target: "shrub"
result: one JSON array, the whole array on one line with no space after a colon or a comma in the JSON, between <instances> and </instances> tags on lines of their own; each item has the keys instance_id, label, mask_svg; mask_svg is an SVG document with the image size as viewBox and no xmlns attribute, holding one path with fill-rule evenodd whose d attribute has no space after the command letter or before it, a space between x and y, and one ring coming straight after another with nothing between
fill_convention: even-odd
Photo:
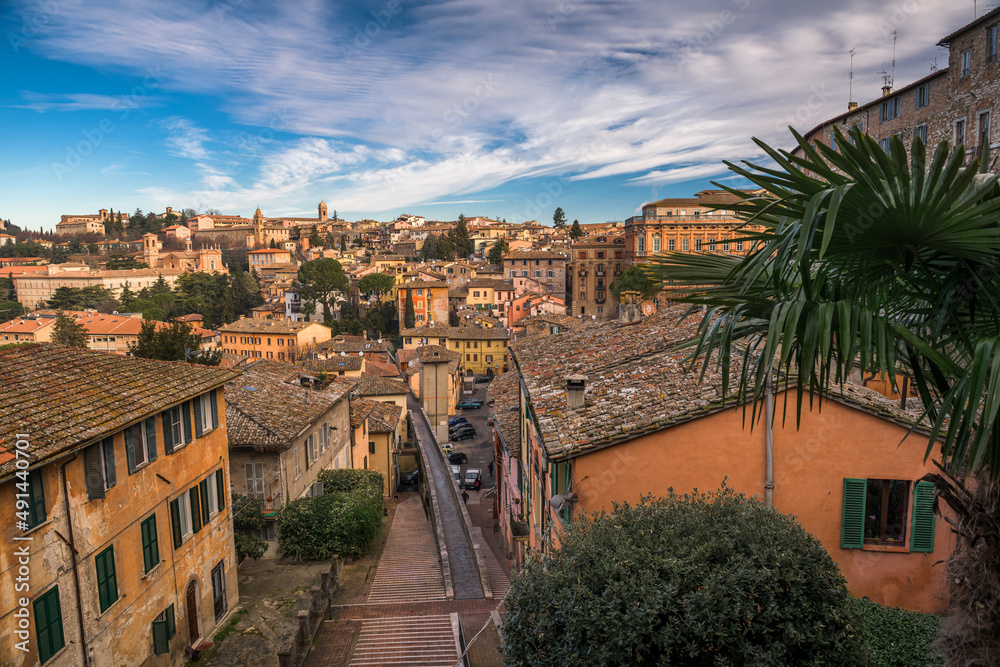
<instances>
[{"instance_id":1,"label":"shrub","mask_svg":"<svg viewBox=\"0 0 1000 667\"><path fill-rule=\"evenodd\" d=\"M279 543L279 554L301 560L329 559L335 556L358 557L364 553L369 543L379 532L383 515L382 492L382 475L376 472L364 470L327 470L320 473L317 479L324 484L324 495L301 498L289 503L278 513Z\"/></svg>"},{"instance_id":2,"label":"shrub","mask_svg":"<svg viewBox=\"0 0 1000 667\"><path fill-rule=\"evenodd\" d=\"M943 655L930 645L937 638L941 628L942 618L936 614L914 612L892 607L886 607L867 600L855 600L854 604L864 621L864 635L869 652L869 664L873 667L935 667L944 664Z\"/></svg>"},{"instance_id":3,"label":"shrub","mask_svg":"<svg viewBox=\"0 0 1000 667\"><path fill-rule=\"evenodd\" d=\"M266 524L260 500L239 494L232 494L232 512L234 527L234 539L237 555L240 561L246 558L259 559L265 554L268 548L267 542L252 533L265 530Z\"/></svg>"},{"instance_id":4,"label":"shrub","mask_svg":"<svg viewBox=\"0 0 1000 667\"><path fill-rule=\"evenodd\" d=\"M716 665L838 665L864 662L864 648L857 630L859 619L840 571L821 545L793 520L723 486L721 492L643 499L638 505L616 504L612 511L581 518L567 527L559 548L531 558L513 581L506 602L508 610L502 649L506 665L635 664Z\"/></svg>"}]
</instances>

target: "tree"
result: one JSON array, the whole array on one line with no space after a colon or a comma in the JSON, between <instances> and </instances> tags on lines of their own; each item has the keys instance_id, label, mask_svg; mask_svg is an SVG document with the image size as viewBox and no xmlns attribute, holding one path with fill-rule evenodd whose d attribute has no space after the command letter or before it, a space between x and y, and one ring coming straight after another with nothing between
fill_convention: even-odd
<instances>
[{"instance_id":1,"label":"tree","mask_svg":"<svg viewBox=\"0 0 1000 667\"><path fill-rule=\"evenodd\" d=\"M494 243L489 252L488 257L489 264L498 265L498 266L502 265L503 256L510 251L510 247L506 238L501 236Z\"/></svg>"},{"instance_id":2,"label":"tree","mask_svg":"<svg viewBox=\"0 0 1000 667\"><path fill-rule=\"evenodd\" d=\"M560 229L565 228L567 224L567 220L564 212L561 207L557 207L554 212L553 217L553 223L555 227Z\"/></svg>"},{"instance_id":3,"label":"tree","mask_svg":"<svg viewBox=\"0 0 1000 667\"><path fill-rule=\"evenodd\" d=\"M415 319L415 313L414 304L412 298L412 290L406 288L406 294L404 316L404 328L410 329L415 327L416 320Z\"/></svg>"},{"instance_id":4,"label":"tree","mask_svg":"<svg viewBox=\"0 0 1000 667\"><path fill-rule=\"evenodd\" d=\"M316 247L323 246L323 240L319 233L317 226L313 226L311 233L309 237L309 242L311 247Z\"/></svg>"},{"instance_id":5,"label":"tree","mask_svg":"<svg viewBox=\"0 0 1000 667\"><path fill-rule=\"evenodd\" d=\"M864 656L858 617L844 579L820 543L792 519L724 486L719 492L643 499L638 505L616 504L612 511L573 519L560 539L560 549L537 550L514 579L505 602L508 612L504 625L503 662L512 665L647 665L825 665L862 664Z\"/></svg>"},{"instance_id":6,"label":"tree","mask_svg":"<svg viewBox=\"0 0 1000 667\"><path fill-rule=\"evenodd\" d=\"M23 315L26 311L22 304L21 304L15 300L8 300L0 299L0 322L5 322Z\"/></svg>"},{"instance_id":7,"label":"tree","mask_svg":"<svg viewBox=\"0 0 1000 667\"><path fill-rule=\"evenodd\" d=\"M133 302L135 301L136 297L135 293L131 290L129 281L125 281L118 299L121 305L121 310L124 312L132 312Z\"/></svg>"},{"instance_id":8,"label":"tree","mask_svg":"<svg viewBox=\"0 0 1000 667\"><path fill-rule=\"evenodd\" d=\"M232 494L231 511L233 519L234 539L238 560L241 561L247 558L258 560L267 552L268 544L264 539L254 536L266 530L266 521L260 500L239 494Z\"/></svg>"},{"instance_id":9,"label":"tree","mask_svg":"<svg viewBox=\"0 0 1000 667\"><path fill-rule=\"evenodd\" d=\"M580 225L579 221L575 219L570 230L569 235L571 239L575 240L585 235L585 233Z\"/></svg>"},{"instance_id":10,"label":"tree","mask_svg":"<svg viewBox=\"0 0 1000 667\"><path fill-rule=\"evenodd\" d=\"M9 301L17 301L16 289L11 270L9 271L2 287L6 292L6 296Z\"/></svg>"},{"instance_id":11,"label":"tree","mask_svg":"<svg viewBox=\"0 0 1000 667\"><path fill-rule=\"evenodd\" d=\"M362 295L375 294L380 296L391 291L395 285L395 278L389 275L382 273L372 273L361 278L358 283L358 288Z\"/></svg>"},{"instance_id":12,"label":"tree","mask_svg":"<svg viewBox=\"0 0 1000 667\"><path fill-rule=\"evenodd\" d=\"M420 250L420 260L425 261L437 258L438 248L438 236L433 234L428 234L424 240Z\"/></svg>"},{"instance_id":13,"label":"tree","mask_svg":"<svg viewBox=\"0 0 1000 667\"><path fill-rule=\"evenodd\" d=\"M348 237L346 233L342 233L340 239L340 250L346 250L348 246Z\"/></svg>"},{"instance_id":14,"label":"tree","mask_svg":"<svg viewBox=\"0 0 1000 667\"><path fill-rule=\"evenodd\" d=\"M113 253L107 263L106 268L109 270L124 270L131 269L148 268L147 264L139 261L127 253Z\"/></svg>"},{"instance_id":15,"label":"tree","mask_svg":"<svg viewBox=\"0 0 1000 667\"><path fill-rule=\"evenodd\" d=\"M87 347L88 335L85 327L74 318L66 315L61 310L57 312L57 317L53 327L51 338L52 342L56 344L83 348Z\"/></svg>"},{"instance_id":16,"label":"tree","mask_svg":"<svg viewBox=\"0 0 1000 667\"><path fill-rule=\"evenodd\" d=\"M897 136L892 138L888 154L875 140L855 128L848 139L835 129L837 151L818 143L814 148L796 133L801 157L759 143L778 168L727 166L764 190L763 196L733 191L742 201L725 205L762 229L746 236L754 245L745 257L700 253L670 253L653 259L652 276L670 282L676 299L708 310L691 348L696 358L714 356L723 367L735 366L737 398L753 402L755 412L776 365L784 370L800 405L807 394L822 395L847 378L858 363L864 371L886 376L895 387L899 374L911 378L930 423L927 456L940 457L946 473L973 473L983 482L1000 477L1000 341L998 335L1000 279L996 258L1000 253L1000 190L996 175L979 173L978 159L963 167L965 153L942 142L929 160L920 137L914 137L909 154ZM1000 629L1000 614L995 603L987 611L977 607L979 599L961 593L966 581L989 586L988 597L999 599L996 558L981 562L976 575L951 576L970 551L1000 543L1000 485L993 484L993 501L977 505L967 494L949 492L938 478L931 479L958 517L971 517L947 566L953 586L951 617L978 619L945 647L954 664L975 664L968 656L995 652ZM735 346L746 351L734 358Z\"/></svg>"},{"instance_id":17,"label":"tree","mask_svg":"<svg viewBox=\"0 0 1000 667\"><path fill-rule=\"evenodd\" d=\"M216 367L220 363L222 356L221 350L200 350L201 336L193 332L193 326L186 322L172 322L167 325L158 325L155 321L145 320L142 324L136 343L129 343L129 353L136 357L172 361L186 361L190 363Z\"/></svg>"},{"instance_id":18,"label":"tree","mask_svg":"<svg viewBox=\"0 0 1000 667\"><path fill-rule=\"evenodd\" d=\"M615 299L620 300L620 295L622 291L638 291L642 293L642 299L648 300L653 298L661 291L661 284L650 278L639 266L631 266L624 272L611 284L609 289Z\"/></svg>"},{"instance_id":19,"label":"tree","mask_svg":"<svg viewBox=\"0 0 1000 667\"><path fill-rule=\"evenodd\" d=\"M298 271L299 293L308 312L313 312L318 305L323 305L324 320L330 320L338 293L346 293L349 288L349 282L339 262L331 258L322 258L303 263Z\"/></svg>"},{"instance_id":20,"label":"tree","mask_svg":"<svg viewBox=\"0 0 1000 667\"><path fill-rule=\"evenodd\" d=\"M337 210L335 209L333 212L332 220L335 222L339 221Z\"/></svg>"}]
</instances>

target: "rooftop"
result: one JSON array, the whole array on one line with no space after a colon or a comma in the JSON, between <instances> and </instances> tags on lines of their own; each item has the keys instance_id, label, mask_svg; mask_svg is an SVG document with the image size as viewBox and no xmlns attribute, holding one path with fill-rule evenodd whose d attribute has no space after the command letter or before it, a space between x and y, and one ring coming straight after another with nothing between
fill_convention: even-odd
<instances>
[{"instance_id":1,"label":"rooftop","mask_svg":"<svg viewBox=\"0 0 1000 667\"><path fill-rule=\"evenodd\" d=\"M516 372L507 372L495 376L488 389L488 401L492 403L492 410L491 414L495 428L511 453L516 456L520 456L520 414L519 410L520 402L518 377Z\"/></svg>"},{"instance_id":2,"label":"rooftop","mask_svg":"<svg viewBox=\"0 0 1000 667\"><path fill-rule=\"evenodd\" d=\"M352 390L352 396L370 397L373 396L383 396L404 395L408 393L408 388L401 382L365 373L363 373L360 380L355 384Z\"/></svg>"},{"instance_id":3,"label":"rooftop","mask_svg":"<svg viewBox=\"0 0 1000 667\"><path fill-rule=\"evenodd\" d=\"M473 326L458 327L434 326L426 326L400 330L400 335L404 337L427 338L443 338L461 340L509 340L509 335L505 328L488 328Z\"/></svg>"},{"instance_id":4,"label":"rooftop","mask_svg":"<svg viewBox=\"0 0 1000 667\"><path fill-rule=\"evenodd\" d=\"M556 252L541 250L516 250L502 256L504 261L511 260L534 259L557 259L568 260L567 256Z\"/></svg>"},{"instance_id":5,"label":"rooftop","mask_svg":"<svg viewBox=\"0 0 1000 667\"><path fill-rule=\"evenodd\" d=\"M642 207L644 209L653 207L676 206L701 206L733 204L741 200L740 198L724 190L704 190L697 193L694 198L668 198L646 204Z\"/></svg>"},{"instance_id":6,"label":"rooftop","mask_svg":"<svg viewBox=\"0 0 1000 667\"><path fill-rule=\"evenodd\" d=\"M275 319L244 318L221 326L217 331L231 333L261 333L284 334L295 334L315 323L303 321L295 321L288 319Z\"/></svg>"},{"instance_id":7,"label":"rooftop","mask_svg":"<svg viewBox=\"0 0 1000 667\"><path fill-rule=\"evenodd\" d=\"M4 382L0 386L0 448L13 448L17 433L28 433L28 461L33 464L85 445L178 403L216 388L239 376L237 372L218 368L184 363L149 360L50 344L29 344L0 352L0 365L3 369ZM5 477L14 471L13 462L0 455L0 477Z\"/></svg>"}]
</instances>

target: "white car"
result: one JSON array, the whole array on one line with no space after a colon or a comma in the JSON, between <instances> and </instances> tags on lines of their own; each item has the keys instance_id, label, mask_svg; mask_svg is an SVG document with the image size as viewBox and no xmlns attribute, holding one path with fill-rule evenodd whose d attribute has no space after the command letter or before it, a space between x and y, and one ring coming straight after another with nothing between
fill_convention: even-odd
<instances>
[{"instance_id":1,"label":"white car","mask_svg":"<svg viewBox=\"0 0 1000 667\"><path fill-rule=\"evenodd\" d=\"M451 442L441 443L441 448L446 456L451 454L454 450L454 446Z\"/></svg>"},{"instance_id":2,"label":"white car","mask_svg":"<svg viewBox=\"0 0 1000 667\"><path fill-rule=\"evenodd\" d=\"M481 473L480 469L474 468L468 468L466 472L463 485L465 489L474 489L477 481L480 481L481 477Z\"/></svg>"},{"instance_id":3,"label":"white car","mask_svg":"<svg viewBox=\"0 0 1000 667\"><path fill-rule=\"evenodd\" d=\"M461 481L461 467L457 465L451 465L451 470L454 477L456 481Z\"/></svg>"}]
</instances>

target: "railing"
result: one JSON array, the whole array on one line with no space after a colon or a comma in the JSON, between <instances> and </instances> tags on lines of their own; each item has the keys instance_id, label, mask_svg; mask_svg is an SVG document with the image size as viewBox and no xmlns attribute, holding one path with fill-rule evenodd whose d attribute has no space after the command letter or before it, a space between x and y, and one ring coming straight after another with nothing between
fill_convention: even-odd
<instances>
[{"instance_id":1,"label":"railing","mask_svg":"<svg viewBox=\"0 0 1000 667\"><path fill-rule=\"evenodd\" d=\"M310 587L310 600L308 609L298 611L298 627L295 633L277 652L279 667L297 667L303 663L308 655L323 620L329 620L333 595L339 584L340 562L334 559L329 570L321 573L319 585Z\"/></svg>"}]
</instances>

